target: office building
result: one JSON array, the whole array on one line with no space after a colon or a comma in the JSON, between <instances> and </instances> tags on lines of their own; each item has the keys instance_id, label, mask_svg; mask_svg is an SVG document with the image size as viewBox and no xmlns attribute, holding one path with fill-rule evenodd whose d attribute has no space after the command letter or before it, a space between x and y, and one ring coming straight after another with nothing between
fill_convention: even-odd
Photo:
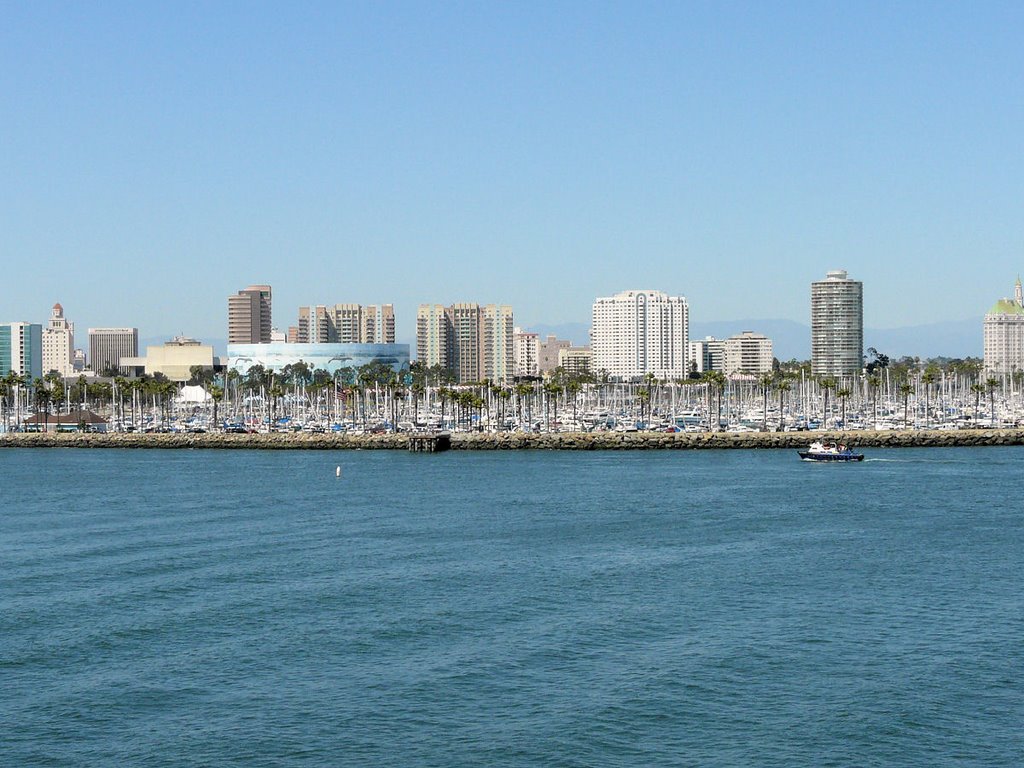
<instances>
[{"instance_id":1,"label":"office building","mask_svg":"<svg viewBox=\"0 0 1024 768\"><path fill-rule=\"evenodd\" d=\"M42 368L44 374L55 371L63 377L74 376L74 325L65 318L63 307L59 302L53 306L51 317L48 324L42 331Z\"/></svg>"},{"instance_id":2,"label":"office building","mask_svg":"<svg viewBox=\"0 0 1024 768\"><path fill-rule=\"evenodd\" d=\"M92 371L99 374L109 371L116 371L123 374L127 371L121 369L121 358L138 358L138 328L89 328L88 332L89 342L89 361Z\"/></svg>"},{"instance_id":3,"label":"office building","mask_svg":"<svg viewBox=\"0 0 1024 768\"><path fill-rule=\"evenodd\" d=\"M673 297L658 291L629 290L610 297L597 297L593 306L592 333L592 367L595 375L607 375L612 379L625 381L639 379L650 373L660 379L681 379L687 377L688 339L688 306L685 298L680 296Z\"/></svg>"},{"instance_id":4,"label":"office building","mask_svg":"<svg viewBox=\"0 0 1024 768\"><path fill-rule=\"evenodd\" d=\"M228 298L228 344L270 343L272 330L272 294L270 285L253 285Z\"/></svg>"},{"instance_id":5,"label":"office building","mask_svg":"<svg viewBox=\"0 0 1024 768\"><path fill-rule=\"evenodd\" d=\"M25 377L30 384L32 379L41 378L44 373L42 366L42 325L24 322L0 323L0 377L12 373Z\"/></svg>"},{"instance_id":6,"label":"office building","mask_svg":"<svg viewBox=\"0 0 1024 768\"><path fill-rule=\"evenodd\" d=\"M987 372L997 374L1011 374L1018 371L1024 371L1024 290L1018 277L1015 287L1014 299L1003 298L996 303L985 316L983 329L984 343L984 367Z\"/></svg>"},{"instance_id":7,"label":"office building","mask_svg":"<svg viewBox=\"0 0 1024 768\"><path fill-rule=\"evenodd\" d=\"M837 377L859 375L863 367L863 283L848 278L846 270L834 270L827 272L825 280L811 283L811 314L812 374L818 376Z\"/></svg>"},{"instance_id":8,"label":"office building","mask_svg":"<svg viewBox=\"0 0 1024 768\"><path fill-rule=\"evenodd\" d=\"M689 342L689 353L688 364L690 373L703 373L709 371L723 371L725 366L724 355L724 340L708 336L703 339Z\"/></svg>"}]
</instances>

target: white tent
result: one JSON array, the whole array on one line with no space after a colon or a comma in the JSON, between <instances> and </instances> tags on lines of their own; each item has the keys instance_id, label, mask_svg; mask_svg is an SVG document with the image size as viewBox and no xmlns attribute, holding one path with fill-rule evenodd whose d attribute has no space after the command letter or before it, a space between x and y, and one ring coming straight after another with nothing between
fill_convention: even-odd
<instances>
[{"instance_id":1,"label":"white tent","mask_svg":"<svg viewBox=\"0 0 1024 768\"><path fill-rule=\"evenodd\" d=\"M211 397L202 386L187 386L183 387L176 401L179 404L204 404L210 402Z\"/></svg>"}]
</instances>

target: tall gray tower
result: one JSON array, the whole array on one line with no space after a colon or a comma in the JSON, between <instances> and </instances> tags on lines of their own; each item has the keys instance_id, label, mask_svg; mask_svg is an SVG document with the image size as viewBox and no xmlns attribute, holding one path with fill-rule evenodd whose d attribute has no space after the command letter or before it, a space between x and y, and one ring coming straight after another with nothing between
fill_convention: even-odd
<instances>
[{"instance_id":1,"label":"tall gray tower","mask_svg":"<svg viewBox=\"0 0 1024 768\"><path fill-rule=\"evenodd\" d=\"M837 377L859 375L863 367L863 286L861 282L849 279L845 270L828 271L825 279L811 283L812 371L814 375Z\"/></svg>"}]
</instances>

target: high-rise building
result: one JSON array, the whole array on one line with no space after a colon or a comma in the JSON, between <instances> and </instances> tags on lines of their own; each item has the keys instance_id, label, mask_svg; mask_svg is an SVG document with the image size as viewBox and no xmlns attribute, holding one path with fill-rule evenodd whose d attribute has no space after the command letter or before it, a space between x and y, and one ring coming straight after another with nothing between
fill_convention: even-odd
<instances>
[{"instance_id":1,"label":"high-rise building","mask_svg":"<svg viewBox=\"0 0 1024 768\"><path fill-rule=\"evenodd\" d=\"M442 304L422 304L418 306L417 317L417 341L416 346L418 362L428 367L439 366L446 369L450 369L451 357L451 325L447 310Z\"/></svg>"},{"instance_id":2,"label":"high-rise building","mask_svg":"<svg viewBox=\"0 0 1024 768\"><path fill-rule=\"evenodd\" d=\"M245 288L234 295L228 297L228 344L270 343L272 328L272 294L270 285L255 285Z\"/></svg>"},{"instance_id":3,"label":"high-rise building","mask_svg":"<svg viewBox=\"0 0 1024 768\"><path fill-rule=\"evenodd\" d=\"M811 283L811 316L812 374L816 376L847 376L858 375L863 367L863 283L848 278L846 270L834 270L827 272L825 280Z\"/></svg>"},{"instance_id":4,"label":"high-rise building","mask_svg":"<svg viewBox=\"0 0 1024 768\"><path fill-rule=\"evenodd\" d=\"M93 371L98 374L108 370L117 370L122 374L121 358L138 358L138 328L89 328L88 332L89 342L89 362Z\"/></svg>"},{"instance_id":5,"label":"high-rise building","mask_svg":"<svg viewBox=\"0 0 1024 768\"><path fill-rule=\"evenodd\" d=\"M742 333L729 337L722 342L723 358L723 365L722 370L727 376L740 373L745 374L758 375L771 372L773 368L773 348L772 341L766 336L749 331L743 331Z\"/></svg>"},{"instance_id":6,"label":"high-rise building","mask_svg":"<svg viewBox=\"0 0 1024 768\"><path fill-rule=\"evenodd\" d=\"M1017 371L1024 371L1024 289L1018 277L1015 287L1014 299L1005 298L998 301L986 315L984 321L984 367L988 372L1000 374L1011 374Z\"/></svg>"},{"instance_id":7,"label":"high-rise building","mask_svg":"<svg viewBox=\"0 0 1024 768\"><path fill-rule=\"evenodd\" d=\"M689 342L689 355L688 364L690 373L703 373L707 371L716 371L723 372L725 367L724 356L724 340L709 336L701 340Z\"/></svg>"},{"instance_id":8,"label":"high-rise building","mask_svg":"<svg viewBox=\"0 0 1024 768\"><path fill-rule=\"evenodd\" d=\"M510 381L513 375L514 355L514 324L512 307L505 305L487 305L483 307L474 303L459 303L446 307L435 304L420 304L417 314L417 360L428 366L439 365L453 373L459 383L475 382L487 379L497 383Z\"/></svg>"},{"instance_id":9,"label":"high-rise building","mask_svg":"<svg viewBox=\"0 0 1024 768\"><path fill-rule=\"evenodd\" d=\"M42 332L42 367L44 375L54 370L63 377L73 376L74 372L73 356L74 352L74 325L65 318L63 308L59 302L53 306L51 317L47 326Z\"/></svg>"},{"instance_id":10,"label":"high-rise building","mask_svg":"<svg viewBox=\"0 0 1024 768\"><path fill-rule=\"evenodd\" d=\"M0 377L12 373L31 379L39 378L45 373L42 368L42 325L24 322L0 323Z\"/></svg>"},{"instance_id":11,"label":"high-rise building","mask_svg":"<svg viewBox=\"0 0 1024 768\"><path fill-rule=\"evenodd\" d=\"M660 379L681 379L687 377L688 339L688 306L685 298L680 296L672 297L662 292L629 290L611 297L597 298L593 306L592 337L592 369L597 376L605 373L613 379L632 380L651 374Z\"/></svg>"},{"instance_id":12,"label":"high-rise building","mask_svg":"<svg viewBox=\"0 0 1024 768\"><path fill-rule=\"evenodd\" d=\"M514 373L514 323L512 306L490 304L482 307L481 322L481 366L482 378L494 383L504 383L512 380Z\"/></svg>"},{"instance_id":13,"label":"high-rise building","mask_svg":"<svg viewBox=\"0 0 1024 768\"><path fill-rule=\"evenodd\" d=\"M330 343L395 344L395 322L393 304L378 305L338 304L333 306L319 305L299 308L298 324L294 340L298 343Z\"/></svg>"},{"instance_id":14,"label":"high-rise building","mask_svg":"<svg viewBox=\"0 0 1024 768\"><path fill-rule=\"evenodd\" d=\"M481 311L478 304L470 303L456 303L447 308L451 326L451 343L452 357L449 368L455 373L458 382L463 383L476 382L482 379L481 352Z\"/></svg>"},{"instance_id":15,"label":"high-rise building","mask_svg":"<svg viewBox=\"0 0 1024 768\"><path fill-rule=\"evenodd\" d=\"M520 328L514 328L513 333L514 361L514 377L534 377L539 376L539 363L540 347L539 336L535 333L525 332Z\"/></svg>"},{"instance_id":16,"label":"high-rise building","mask_svg":"<svg viewBox=\"0 0 1024 768\"><path fill-rule=\"evenodd\" d=\"M328 312L328 308L322 305L300 307L298 312L297 343L329 343L334 341L333 324Z\"/></svg>"},{"instance_id":17,"label":"high-rise building","mask_svg":"<svg viewBox=\"0 0 1024 768\"><path fill-rule=\"evenodd\" d=\"M393 304L383 304L381 305L370 305L362 307L361 338L361 343L377 344L386 343L391 344L395 343L395 320Z\"/></svg>"}]
</instances>

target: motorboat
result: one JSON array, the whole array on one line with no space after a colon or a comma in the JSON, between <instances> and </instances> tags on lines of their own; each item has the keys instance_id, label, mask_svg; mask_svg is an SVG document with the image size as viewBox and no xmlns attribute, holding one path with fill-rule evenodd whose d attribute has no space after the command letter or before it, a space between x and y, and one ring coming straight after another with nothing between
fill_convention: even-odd
<instances>
[{"instance_id":1,"label":"motorboat","mask_svg":"<svg viewBox=\"0 0 1024 768\"><path fill-rule=\"evenodd\" d=\"M864 461L864 455L860 453L855 453L844 444L833 441L813 441L807 450L798 452L801 459L806 461L827 462L839 462Z\"/></svg>"}]
</instances>

